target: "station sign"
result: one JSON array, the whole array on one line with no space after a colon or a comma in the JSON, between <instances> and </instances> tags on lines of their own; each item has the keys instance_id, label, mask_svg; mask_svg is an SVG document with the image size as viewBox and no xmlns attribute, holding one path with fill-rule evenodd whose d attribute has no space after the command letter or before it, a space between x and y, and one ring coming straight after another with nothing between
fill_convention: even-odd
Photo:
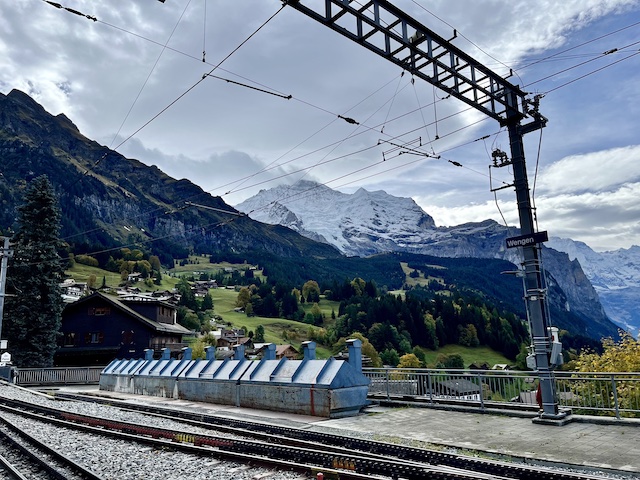
<instances>
[{"instance_id":1,"label":"station sign","mask_svg":"<svg viewBox=\"0 0 640 480\"><path fill-rule=\"evenodd\" d=\"M543 231L541 232L535 232L531 234L514 237L506 238L506 244L507 248L512 248L530 246L534 245L548 241L548 231Z\"/></svg>"}]
</instances>

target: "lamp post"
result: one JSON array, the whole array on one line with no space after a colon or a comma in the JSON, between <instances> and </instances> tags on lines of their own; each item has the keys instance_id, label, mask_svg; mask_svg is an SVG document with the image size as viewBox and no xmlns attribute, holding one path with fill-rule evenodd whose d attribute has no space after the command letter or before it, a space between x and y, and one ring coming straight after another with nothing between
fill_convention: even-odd
<instances>
[{"instance_id":1,"label":"lamp post","mask_svg":"<svg viewBox=\"0 0 640 480\"><path fill-rule=\"evenodd\" d=\"M9 237L1 237L3 245L0 249L0 349L7 349L7 344L6 340L1 340L2 336L2 327L6 286L6 281L8 262L8 258L13 255L13 251L10 248Z\"/></svg>"}]
</instances>

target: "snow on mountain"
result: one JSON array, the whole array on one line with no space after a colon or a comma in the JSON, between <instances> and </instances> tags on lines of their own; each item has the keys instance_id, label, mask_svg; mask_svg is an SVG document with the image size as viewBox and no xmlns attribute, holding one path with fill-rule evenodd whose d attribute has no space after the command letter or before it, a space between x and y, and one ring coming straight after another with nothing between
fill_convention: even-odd
<instances>
[{"instance_id":1,"label":"snow on mountain","mask_svg":"<svg viewBox=\"0 0 640 480\"><path fill-rule=\"evenodd\" d=\"M342 193L311 181L301 181L293 185L263 190L235 207L257 221L286 226L308 237L333 245L346 255L365 256L383 252L397 251L446 257L498 258L508 260L517 265L521 262L519 249L507 249L505 243L506 237L520 234L518 229L505 227L492 220L449 227L437 227L432 218L419 207L412 198L395 197L383 191L369 192L361 188L353 194ZM571 250L573 256L551 251L545 256L545 268L552 274L562 290L568 295L572 308L596 322L605 323L609 322L598 299L598 295L580 267L598 281L600 290L620 288L627 294L626 285L634 280L640 283L640 274L630 266L624 271L612 269L606 272L596 269L599 256L585 245L565 243L563 251ZM628 302L622 307L623 313L616 312L617 306L603 303L605 309L621 326L633 328L634 322L620 320L630 316ZM585 257L575 265L570 265L572 259Z\"/></svg>"},{"instance_id":2,"label":"snow on mountain","mask_svg":"<svg viewBox=\"0 0 640 480\"><path fill-rule=\"evenodd\" d=\"M577 259L584 271L596 290L604 307L608 314L615 322L635 335L640 331L640 311L637 306L640 301L640 246L633 246L628 249L619 249L614 251L596 252L583 242L553 237L546 245L550 247L568 254L571 260Z\"/></svg>"},{"instance_id":3,"label":"snow on mountain","mask_svg":"<svg viewBox=\"0 0 640 480\"><path fill-rule=\"evenodd\" d=\"M248 214L251 218L266 223L284 225L308 237L334 245L345 254L362 256L387 251L393 251L431 238L435 224L432 218L428 215L410 198L394 197L383 191L369 192L361 188L353 194L342 193L311 181L301 181L291 186L281 186L265 190L237 205L237 209Z\"/></svg>"}]
</instances>

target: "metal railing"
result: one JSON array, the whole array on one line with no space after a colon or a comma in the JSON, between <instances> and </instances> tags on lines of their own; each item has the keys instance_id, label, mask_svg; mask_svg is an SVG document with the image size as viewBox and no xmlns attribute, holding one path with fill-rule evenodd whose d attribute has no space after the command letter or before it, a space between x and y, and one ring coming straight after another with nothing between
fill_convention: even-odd
<instances>
[{"instance_id":1,"label":"metal railing","mask_svg":"<svg viewBox=\"0 0 640 480\"><path fill-rule=\"evenodd\" d=\"M437 404L462 405L482 410L493 409L517 409L533 412L537 411L536 391L538 386L537 372L501 370L462 370L383 368L363 368L363 374L370 379L369 396L378 399L412 401L433 405ZM570 409L574 414L601 415L616 417L640 417L640 373L555 372L556 394L560 408ZM19 368L14 383L24 386L82 384L98 384L103 367L86 367Z\"/></svg>"},{"instance_id":2,"label":"metal railing","mask_svg":"<svg viewBox=\"0 0 640 480\"><path fill-rule=\"evenodd\" d=\"M99 384L100 374L105 366L101 367L63 367L41 368L19 368L15 377L15 383L22 386L53 385L84 384Z\"/></svg>"},{"instance_id":3,"label":"metal railing","mask_svg":"<svg viewBox=\"0 0 640 480\"><path fill-rule=\"evenodd\" d=\"M468 407L484 410L491 408L502 409L518 409L526 411L537 412L536 392L538 387L538 372L501 370L461 370L382 368L364 368L362 373L370 379L369 396L378 399L412 401L433 405L438 404L463 404ZM616 373L555 372L556 394L560 408L571 409L573 414L613 416L619 419L623 417L640 417L640 373Z\"/></svg>"}]
</instances>

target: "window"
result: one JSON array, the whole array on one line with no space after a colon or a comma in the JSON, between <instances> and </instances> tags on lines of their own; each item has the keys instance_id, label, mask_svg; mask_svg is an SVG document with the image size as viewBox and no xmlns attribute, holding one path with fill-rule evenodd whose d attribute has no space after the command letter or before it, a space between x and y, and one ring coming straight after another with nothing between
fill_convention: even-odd
<instances>
[{"instance_id":1,"label":"window","mask_svg":"<svg viewBox=\"0 0 640 480\"><path fill-rule=\"evenodd\" d=\"M99 344L103 343L104 339L104 335L103 332L92 332L85 334L85 344Z\"/></svg>"},{"instance_id":2,"label":"window","mask_svg":"<svg viewBox=\"0 0 640 480\"><path fill-rule=\"evenodd\" d=\"M71 347L75 346L75 338L76 334L74 332L64 333L63 347Z\"/></svg>"},{"instance_id":3,"label":"window","mask_svg":"<svg viewBox=\"0 0 640 480\"><path fill-rule=\"evenodd\" d=\"M129 345L133 343L133 338L134 332L132 331L122 331L121 333L122 337L121 344L125 345Z\"/></svg>"}]
</instances>

